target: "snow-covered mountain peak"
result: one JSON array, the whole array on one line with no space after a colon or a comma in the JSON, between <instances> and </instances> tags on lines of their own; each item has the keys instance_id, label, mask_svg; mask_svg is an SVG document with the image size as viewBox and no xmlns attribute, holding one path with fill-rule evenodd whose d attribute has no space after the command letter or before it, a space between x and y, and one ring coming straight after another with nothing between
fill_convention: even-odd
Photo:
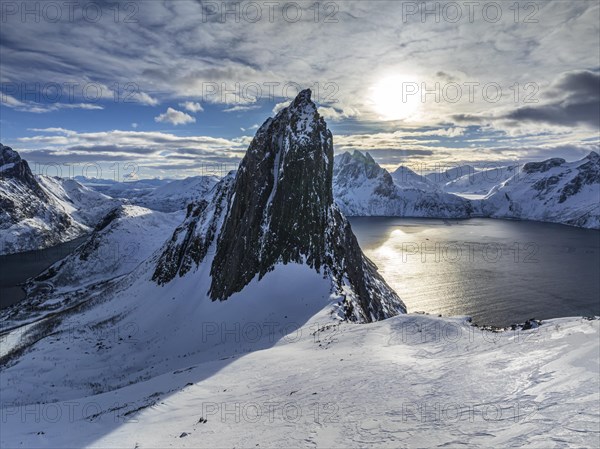
<instances>
[{"instance_id":1,"label":"snow-covered mountain peak","mask_svg":"<svg viewBox=\"0 0 600 449\"><path fill-rule=\"evenodd\" d=\"M408 167L400 165L391 175L396 185L402 189L413 188L431 192L439 190L439 187L433 182L425 177L418 174Z\"/></svg>"},{"instance_id":2,"label":"snow-covered mountain peak","mask_svg":"<svg viewBox=\"0 0 600 449\"><path fill-rule=\"evenodd\" d=\"M354 160L361 163L366 164L374 164L378 165L372 157L368 152L363 153L358 150L355 150L351 155L351 156L350 160ZM344 154L346 154L350 155L350 153L348 152Z\"/></svg>"},{"instance_id":3,"label":"snow-covered mountain peak","mask_svg":"<svg viewBox=\"0 0 600 449\"><path fill-rule=\"evenodd\" d=\"M441 192L433 182L416 174L409 169L400 167L395 173L396 179L386 170L373 160L370 155L355 151L352 155L347 152L336 157L333 174L334 198L344 214L352 216L399 216L422 217L469 217L473 212L473 208L469 201L459 197Z\"/></svg>"},{"instance_id":4,"label":"snow-covered mountain peak","mask_svg":"<svg viewBox=\"0 0 600 449\"><path fill-rule=\"evenodd\" d=\"M11 148L0 143L0 167L10 163L16 163L22 160L18 153Z\"/></svg>"},{"instance_id":5,"label":"snow-covered mountain peak","mask_svg":"<svg viewBox=\"0 0 600 449\"><path fill-rule=\"evenodd\" d=\"M27 161L23 160L19 154L11 148L0 143L0 179L13 179L23 183L26 187L34 192L36 196L42 199L46 199L44 192L40 189L30 168Z\"/></svg>"},{"instance_id":6,"label":"snow-covered mountain peak","mask_svg":"<svg viewBox=\"0 0 600 449\"><path fill-rule=\"evenodd\" d=\"M519 172L505 182L493 188L485 199L486 213L493 216L556 222L591 228L600 228L600 159L597 153L592 153L580 160L569 163L560 158L554 158L539 162L526 163Z\"/></svg>"},{"instance_id":7,"label":"snow-covered mountain peak","mask_svg":"<svg viewBox=\"0 0 600 449\"><path fill-rule=\"evenodd\" d=\"M597 163L600 161L600 154L594 151L590 151L590 152L584 159Z\"/></svg>"},{"instance_id":8,"label":"snow-covered mountain peak","mask_svg":"<svg viewBox=\"0 0 600 449\"><path fill-rule=\"evenodd\" d=\"M561 158L553 158L540 162L532 162L526 163L523 167L523 171L526 173L533 173L537 172L542 173L546 172L552 168L557 167L563 165L566 161Z\"/></svg>"},{"instance_id":9,"label":"snow-covered mountain peak","mask_svg":"<svg viewBox=\"0 0 600 449\"><path fill-rule=\"evenodd\" d=\"M362 182L365 178L371 180L377 178L381 183L389 188L393 187L393 180L389 173L376 162L368 152L363 153L357 150L352 153L346 152L341 155L336 156L336 162L334 168L334 178L339 182Z\"/></svg>"},{"instance_id":10,"label":"snow-covered mountain peak","mask_svg":"<svg viewBox=\"0 0 600 449\"><path fill-rule=\"evenodd\" d=\"M312 93L311 89L305 89L298 93L298 94L292 102L289 107L289 112L295 112L299 110L312 111L316 112L317 109L311 98Z\"/></svg>"},{"instance_id":11,"label":"snow-covered mountain peak","mask_svg":"<svg viewBox=\"0 0 600 449\"><path fill-rule=\"evenodd\" d=\"M278 270L282 265L295 264L307 266L322 278L330 279L333 294L343 297L344 312L348 318L364 321L381 319L405 311L404 305L378 274L375 267L362 253L349 224L334 203L332 187L333 165L333 142L332 135L306 89L291 104L261 126L251 143L237 173L226 178L217 185L210 201L202 201L190 208L186 222L179 227L162 254L153 277L162 286L186 275L201 264L210 264L210 297L214 300L224 300L246 288L255 278L259 281L268 273Z\"/></svg>"}]
</instances>

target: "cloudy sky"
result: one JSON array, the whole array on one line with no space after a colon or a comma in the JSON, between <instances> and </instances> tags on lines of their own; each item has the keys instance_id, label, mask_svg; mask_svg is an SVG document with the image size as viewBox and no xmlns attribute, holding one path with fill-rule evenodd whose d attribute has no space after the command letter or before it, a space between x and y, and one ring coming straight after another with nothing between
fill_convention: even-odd
<instances>
[{"instance_id":1,"label":"cloudy sky","mask_svg":"<svg viewBox=\"0 0 600 449\"><path fill-rule=\"evenodd\" d=\"M491 164L559 157L573 160L599 148L600 80L600 10L598 1L507 2L299 2L271 1L261 2L151 1L121 2L1 2L0 35L0 140L23 154L39 172L67 175L160 177L177 178L236 165L260 123L283 107L302 88L310 87L334 135L335 152L365 150L388 169L403 163L420 170L464 162Z\"/></svg>"}]
</instances>

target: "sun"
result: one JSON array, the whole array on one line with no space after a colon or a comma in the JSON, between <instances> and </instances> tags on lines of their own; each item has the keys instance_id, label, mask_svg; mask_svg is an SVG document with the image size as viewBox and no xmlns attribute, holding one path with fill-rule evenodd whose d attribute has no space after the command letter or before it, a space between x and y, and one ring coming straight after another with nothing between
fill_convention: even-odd
<instances>
[{"instance_id":1,"label":"sun","mask_svg":"<svg viewBox=\"0 0 600 449\"><path fill-rule=\"evenodd\" d=\"M415 78L407 76L391 76L381 80L372 86L370 97L374 111L380 116L380 119L389 121L394 120L406 120L415 116L419 110L421 105L420 85Z\"/></svg>"}]
</instances>

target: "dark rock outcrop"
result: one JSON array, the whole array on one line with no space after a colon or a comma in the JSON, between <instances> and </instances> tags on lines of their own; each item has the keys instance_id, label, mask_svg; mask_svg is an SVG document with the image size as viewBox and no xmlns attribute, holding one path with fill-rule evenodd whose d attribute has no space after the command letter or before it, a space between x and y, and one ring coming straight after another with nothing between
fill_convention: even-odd
<instances>
[{"instance_id":1,"label":"dark rock outcrop","mask_svg":"<svg viewBox=\"0 0 600 449\"><path fill-rule=\"evenodd\" d=\"M311 97L311 90L305 90L286 108L265 122L257 132L236 174L231 174L218 184L210 202L202 202L189 210L187 219L176 231L159 259L153 279L161 285L187 274L196 264L211 263L211 284L209 294L213 300L225 300L242 289L257 276L259 280L279 264L296 263L307 265L331 280L333 292L344 296L346 318L361 321L379 320L406 311L404 304L378 273L375 266L362 252L348 222L334 203L332 188L333 158L333 138Z\"/></svg>"}]
</instances>

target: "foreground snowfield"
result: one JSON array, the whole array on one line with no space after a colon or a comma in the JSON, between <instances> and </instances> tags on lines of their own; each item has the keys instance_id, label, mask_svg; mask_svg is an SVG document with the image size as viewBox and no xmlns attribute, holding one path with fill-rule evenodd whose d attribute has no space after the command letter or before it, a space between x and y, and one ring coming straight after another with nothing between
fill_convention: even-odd
<instances>
[{"instance_id":1,"label":"foreground snowfield","mask_svg":"<svg viewBox=\"0 0 600 449\"><path fill-rule=\"evenodd\" d=\"M17 407L3 394L17 388L16 383L3 384L1 447L95 447L99 448L230 447L540 447L599 447L600 433L599 321L576 318L551 319L537 329L494 333L471 326L464 318L440 318L423 315L403 315L370 324L335 323L326 308L284 337L258 334L247 326L211 327L202 335L221 336L217 345L229 347L229 357L216 356L197 364L179 359L175 364L184 367L105 393ZM53 386L47 380L42 387L51 392ZM265 346L265 338L273 341L266 349L254 350ZM106 366L106 371L119 370L119 366Z\"/></svg>"}]
</instances>

